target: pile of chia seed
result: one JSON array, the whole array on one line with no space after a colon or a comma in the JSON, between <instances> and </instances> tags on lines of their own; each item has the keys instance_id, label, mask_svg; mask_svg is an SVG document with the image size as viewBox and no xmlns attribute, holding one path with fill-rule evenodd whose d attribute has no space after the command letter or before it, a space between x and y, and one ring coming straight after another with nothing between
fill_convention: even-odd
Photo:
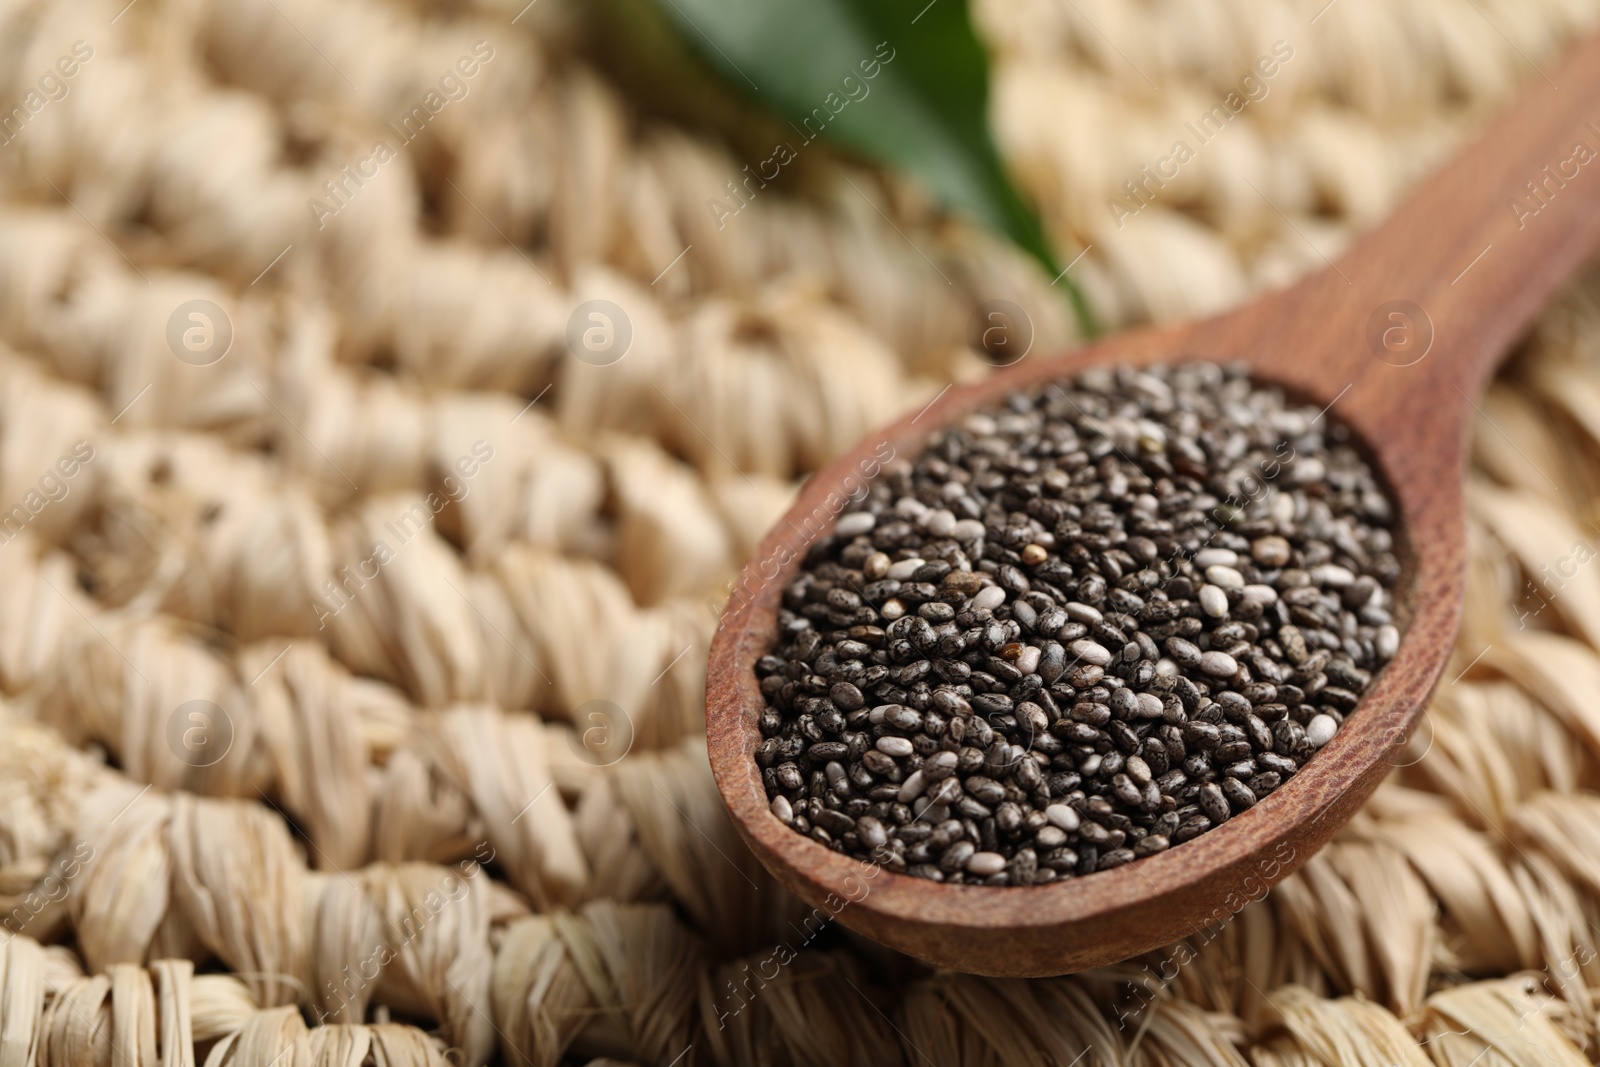
<instances>
[{"instance_id":1,"label":"pile of chia seed","mask_svg":"<svg viewBox=\"0 0 1600 1067\"><path fill-rule=\"evenodd\" d=\"M934 881L990 885L1036 885L1122 865L1192 839L1270 795L1332 739L1399 642L1390 596L1401 571L1388 527L1394 510L1348 431L1317 407L1295 404L1238 369L1192 363L1170 368L1095 370L1021 394L933 435L916 460L891 466L813 547L782 599L777 648L756 666L766 703L757 757L774 814L792 828L841 853Z\"/></svg>"}]
</instances>

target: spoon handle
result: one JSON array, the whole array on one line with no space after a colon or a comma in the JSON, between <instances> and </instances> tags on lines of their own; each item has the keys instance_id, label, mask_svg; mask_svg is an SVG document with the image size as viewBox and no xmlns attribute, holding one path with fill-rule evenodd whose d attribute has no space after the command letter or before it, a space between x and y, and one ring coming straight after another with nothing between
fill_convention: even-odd
<instances>
[{"instance_id":1,"label":"spoon handle","mask_svg":"<svg viewBox=\"0 0 1600 1067\"><path fill-rule=\"evenodd\" d=\"M1600 35L1579 41L1548 77L1538 75L1512 108L1497 118L1479 141L1408 196L1391 225L1353 248L1345 269L1354 278L1370 278L1372 298L1409 297L1433 318L1435 350L1468 397L1475 397L1503 355L1552 297L1600 248Z\"/></svg>"},{"instance_id":2,"label":"spoon handle","mask_svg":"<svg viewBox=\"0 0 1600 1067\"><path fill-rule=\"evenodd\" d=\"M1272 346L1257 363L1282 367L1286 378L1320 397L1342 397L1337 410L1374 441L1403 428L1415 434L1437 461L1460 442L1464 419L1496 365L1547 302L1600 247L1600 35L1575 42L1559 64L1533 76L1514 104L1492 121L1480 138L1414 188L1385 223L1358 240L1339 261L1265 301L1267 308L1245 309L1200 326L1195 339L1203 349L1252 336L1254 346ZM1265 314L1273 324L1266 337L1255 314Z\"/></svg>"}]
</instances>

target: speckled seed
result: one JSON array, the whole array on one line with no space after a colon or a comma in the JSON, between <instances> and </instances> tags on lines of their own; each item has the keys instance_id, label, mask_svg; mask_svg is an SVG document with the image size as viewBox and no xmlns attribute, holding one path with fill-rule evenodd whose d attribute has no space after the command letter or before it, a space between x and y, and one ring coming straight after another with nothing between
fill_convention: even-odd
<instances>
[{"instance_id":1,"label":"speckled seed","mask_svg":"<svg viewBox=\"0 0 1600 1067\"><path fill-rule=\"evenodd\" d=\"M960 840L946 848L939 861L939 865L942 869L953 871L963 868L976 852L976 846L966 840Z\"/></svg>"},{"instance_id":2,"label":"speckled seed","mask_svg":"<svg viewBox=\"0 0 1600 1067\"><path fill-rule=\"evenodd\" d=\"M1202 671L1215 677L1224 678L1230 677L1237 673L1238 667L1237 663L1231 655L1216 651L1207 651L1202 654L1200 660L1200 667Z\"/></svg>"},{"instance_id":3,"label":"speckled seed","mask_svg":"<svg viewBox=\"0 0 1600 1067\"><path fill-rule=\"evenodd\" d=\"M837 682L830 688L830 697L840 709L847 712L856 710L864 705L864 697L859 688L850 682Z\"/></svg>"},{"instance_id":4,"label":"speckled seed","mask_svg":"<svg viewBox=\"0 0 1600 1067\"><path fill-rule=\"evenodd\" d=\"M1337 724L1331 716L1324 714L1319 714L1312 717L1305 730L1307 740L1314 746L1320 749L1334 738L1338 728Z\"/></svg>"},{"instance_id":5,"label":"speckled seed","mask_svg":"<svg viewBox=\"0 0 1600 1067\"><path fill-rule=\"evenodd\" d=\"M943 751L935 754L926 761L920 771L928 781L943 781L955 773L959 760L958 753L950 751Z\"/></svg>"},{"instance_id":6,"label":"speckled seed","mask_svg":"<svg viewBox=\"0 0 1600 1067\"><path fill-rule=\"evenodd\" d=\"M849 538L870 532L876 524L876 518L872 513L864 511L859 511L840 515L835 528L838 535Z\"/></svg>"},{"instance_id":7,"label":"speckled seed","mask_svg":"<svg viewBox=\"0 0 1600 1067\"><path fill-rule=\"evenodd\" d=\"M1007 861L1003 855L997 852L987 851L980 851L972 854L967 860L965 866L969 873L983 877L987 877L1000 873L1005 869Z\"/></svg>"},{"instance_id":8,"label":"speckled seed","mask_svg":"<svg viewBox=\"0 0 1600 1067\"><path fill-rule=\"evenodd\" d=\"M1220 617L1227 614L1229 605L1227 595L1220 586L1208 583L1202 586L1198 594L1198 600L1203 611L1208 615L1214 617Z\"/></svg>"},{"instance_id":9,"label":"speckled seed","mask_svg":"<svg viewBox=\"0 0 1600 1067\"><path fill-rule=\"evenodd\" d=\"M1215 782L1206 782L1200 788L1197 799L1202 811L1215 823L1219 823L1227 819L1231 813L1231 809L1226 798L1221 789Z\"/></svg>"},{"instance_id":10,"label":"speckled seed","mask_svg":"<svg viewBox=\"0 0 1600 1067\"><path fill-rule=\"evenodd\" d=\"M1288 563L1291 555L1291 546L1285 538L1274 535L1260 538L1254 541L1251 548L1252 556L1256 562L1266 567L1281 567Z\"/></svg>"},{"instance_id":11,"label":"speckled seed","mask_svg":"<svg viewBox=\"0 0 1600 1067\"><path fill-rule=\"evenodd\" d=\"M896 736L885 736L878 739L875 744L876 749L885 754L898 759L906 758L912 755L914 751L914 746L910 740Z\"/></svg>"}]
</instances>

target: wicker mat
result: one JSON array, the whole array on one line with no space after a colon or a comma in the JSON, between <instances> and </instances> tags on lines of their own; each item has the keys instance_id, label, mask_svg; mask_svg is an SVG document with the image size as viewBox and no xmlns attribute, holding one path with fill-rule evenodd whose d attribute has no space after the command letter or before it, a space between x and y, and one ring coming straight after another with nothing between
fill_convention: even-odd
<instances>
[{"instance_id":1,"label":"wicker mat","mask_svg":"<svg viewBox=\"0 0 1600 1067\"><path fill-rule=\"evenodd\" d=\"M0 913L0 1065L813 1064L1579 1064L1599 1054L1600 793L1600 276L1573 288L1548 314L1483 402L1469 487L1472 557L1466 625L1434 706L1375 799L1338 839L1260 902L1191 941L1102 972L1025 983L932 972L832 926L814 938L726 824L704 757L701 676L727 582L803 476L876 424L987 368L965 344L972 309L998 295L1029 310L1040 354L1073 341L1061 289L997 240L942 219L905 182L806 146L789 183L742 185L748 158L694 123L653 118L578 50L573 5L411 0L9 0L0 19ZM1321 265L1600 15L1580 0L984 1L977 14L997 61L993 113L1003 149L1102 320L1116 326L1212 311Z\"/></svg>"}]
</instances>

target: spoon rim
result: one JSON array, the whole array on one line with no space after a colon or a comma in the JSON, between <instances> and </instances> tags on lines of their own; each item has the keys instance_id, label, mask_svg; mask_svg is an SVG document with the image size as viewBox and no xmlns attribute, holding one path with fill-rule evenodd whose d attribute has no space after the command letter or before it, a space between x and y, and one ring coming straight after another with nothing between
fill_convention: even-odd
<instances>
[{"instance_id":1,"label":"spoon rim","mask_svg":"<svg viewBox=\"0 0 1600 1067\"><path fill-rule=\"evenodd\" d=\"M1460 477L1449 478L1456 504L1429 494L1421 501L1403 492L1382 444L1356 430L1359 420L1340 419L1352 429L1396 505L1397 550L1403 567L1396 595L1402 642L1335 737L1286 782L1247 810L1179 845L1118 867L1033 887L950 885L895 872L837 853L786 825L773 816L754 753L761 739L756 721L765 704L755 677L755 662L774 648L780 592L801 568L806 548L832 530L838 510L809 538L803 522L825 512L868 453L888 441L899 460L919 454L933 432L1016 391L1109 364L1180 363L1216 357L1185 352L1186 325L1136 331L1058 356L1013 364L975 383L946 390L925 408L867 436L812 477L746 566L711 646L707 690L708 751L715 779L735 825L765 866L789 889L865 935L930 962L985 974L1037 977L1108 963L1178 940L1238 910L1304 863L1347 819L1386 774L1386 757L1407 740L1450 653L1464 578ZM1219 361L1245 363L1254 378L1306 393L1278 364L1246 357ZM1002 935L1035 951L1010 959L978 943ZM1160 904L1182 894L1199 907L1161 909ZM1106 927L1131 925L1144 931L1107 933Z\"/></svg>"}]
</instances>

